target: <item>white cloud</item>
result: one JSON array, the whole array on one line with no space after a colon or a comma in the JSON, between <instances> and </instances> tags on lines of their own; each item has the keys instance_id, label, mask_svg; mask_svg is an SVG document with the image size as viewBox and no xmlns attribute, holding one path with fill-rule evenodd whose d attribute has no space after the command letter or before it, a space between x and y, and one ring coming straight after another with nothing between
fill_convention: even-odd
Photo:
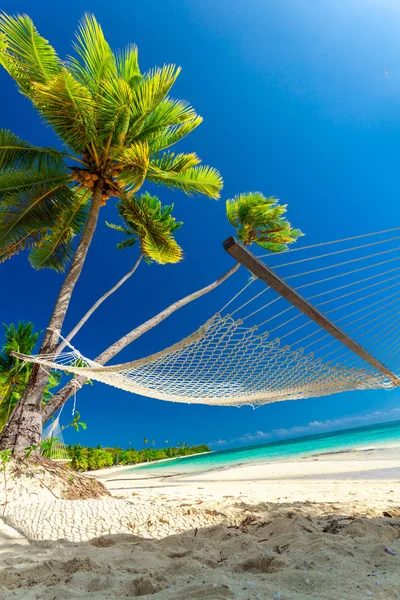
<instances>
[{"instance_id":1,"label":"white cloud","mask_svg":"<svg viewBox=\"0 0 400 600\"><path fill-rule=\"evenodd\" d=\"M220 440L209 442L209 445L213 447L218 446L224 446L238 444L250 444L253 442L269 441L274 439L306 435L314 433L318 433L318 431L331 431L338 429L360 425L367 423L388 421L400 418L400 407L385 411L376 411L369 413L335 419L330 419L323 421L314 420L305 425L294 426L289 428L277 428L269 432L259 431L252 433L246 433L236 438L228 440Z\"/></svg>"}]
</instances>

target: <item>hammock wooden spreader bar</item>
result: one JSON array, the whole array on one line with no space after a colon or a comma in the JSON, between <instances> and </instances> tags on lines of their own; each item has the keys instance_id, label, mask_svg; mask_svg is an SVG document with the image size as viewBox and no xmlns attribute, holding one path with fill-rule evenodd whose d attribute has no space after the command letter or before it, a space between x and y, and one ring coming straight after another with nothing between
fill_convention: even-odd
<instances>
[{"instance_id":1,"label":"hammock wooden spreader bar","mask_svg":"<svg viewBox=\"0 0 400 600\"><path fill-rule=\"evenodd\" d=\"M256 277L262 280L271 288L297 308L304 314L311 319L326 331L392 382L396 387L400 387L400 378L349 336L344 331L338 327L282 279L271 269L248 250L244 244L231 235L223 244L225 250L234 258L244 266Z\"/></svg>"}]
</instances>

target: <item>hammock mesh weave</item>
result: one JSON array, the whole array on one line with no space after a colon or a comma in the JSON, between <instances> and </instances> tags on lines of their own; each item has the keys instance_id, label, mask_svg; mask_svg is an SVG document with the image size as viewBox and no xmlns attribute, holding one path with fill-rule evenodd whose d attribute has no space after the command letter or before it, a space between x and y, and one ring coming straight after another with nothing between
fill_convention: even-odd
<instances>
[{"instance_id":1,"label":"hammock mesh weave","mask_svg":"<svg viewBox=\"0 0 400 600\"><path fill-rule=\"evenodd\" d=\"M249 277L245 269L241 269L239 279L242 286L228 304L191 335L170 347L146 358L115 366L102 366L83 356L71 346L59 355L26 357L46 368L55 368L137 394L168 401L230 406L253 405L327 395L351 390L388 389L395 387L393 383L347 348L259 280ZM366 243L338 243L337 249L315 256L315 252L303 253L301 260L293 260L300 255L287 253L291 260L272 266L312 303L394 372L398 372L400 353L400 253L397 241L400 237L394 237L392 233L379 232ZM346 252L345 261L340 256L338 263L336 255ZM299 272L299 262L306 271ZM376 246L370 255L370 246ZM307 261L313 261L311 270Z\"/></svg>"}]
</instances>

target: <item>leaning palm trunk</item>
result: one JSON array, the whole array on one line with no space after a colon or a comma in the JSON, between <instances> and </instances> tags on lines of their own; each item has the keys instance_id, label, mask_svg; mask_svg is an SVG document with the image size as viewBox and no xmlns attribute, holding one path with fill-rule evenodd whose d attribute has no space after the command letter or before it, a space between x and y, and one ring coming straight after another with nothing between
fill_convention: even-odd
<instances>
[{"instance_id":1,"label":"leaning palm trunk","mask_svg":"<svg viewBox=\"0 0 400 600\"><path fill-rule=\"evenodd\" d=\"M12 449L15 456L22 456L26 447L39 444L41 440L42 428L42 413L41 408L42 398L48 379L48 373L38 365L34 365L31 375L23 395L13 412L0 437L0 450L8 448ZM81 273L96 227L102 199L103 182L100 178L96 183L86 225L72 261L71 266L62 286L54 307L52 315L39 354L51 354L56 350L58 343L58 333L61 329L68 308L72 293Z\"/></svg>"},{"instance_id":2,"label":"leaning palm trunk","mask_svg":"<svg viewBox=\"0 0 400 600\"><path fill-rule=\"evenodd\" d=\"M96 301L93 305L85 314L82 318L66 337L62 343L58 346L57 351L58 353L62 351L65 347L75 336L87 321L107 298L111 296L115 292L134 274L138 267L144 255L141 253L138 258L134 265L126 275L121 278L115 285Z\"/></svg>"},{"instance_id":3,"label":"leaning palm trunk","mask_svg":"<svg viewBox=\"0 0 400 600\"><path fill-rule=\"evenodd\" d=\"M239 269L241 263L237 263L232 268L219 278L210 284L183 298L174 303L118 340L101 353L98 357L93 360L100 365L105 365L114 357L126 347L142 335L156 326L172 314L184 306L212 291L225 281ZM47 403L43 409L43 423L45 423L87 380L83 375L73 379L67 384Z\"/></svg>"}]
</instances>

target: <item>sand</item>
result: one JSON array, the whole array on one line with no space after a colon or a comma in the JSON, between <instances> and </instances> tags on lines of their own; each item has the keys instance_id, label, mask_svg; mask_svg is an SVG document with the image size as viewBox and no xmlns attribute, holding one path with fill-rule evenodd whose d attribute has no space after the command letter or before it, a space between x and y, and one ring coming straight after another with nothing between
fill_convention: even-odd
<instances>
[{"instance_id":1,"label":"sand","mask_svg":"<svg viewBox=\"0 0 400 600\"><path fill-rule=\"evenodd\" d=\"M179 600L233 598L294 600L303 598L336 600L365 598L400 599L400 446L383 447L340 454L328 454L279 462L249 465L201 474L175 475L173 460L160 478L155 472L116 468L95 473L113 495L95 500L61 500L55 488L26 481L10 484L4 518L0 523L0 598L58 600L88 598L96 600L137 597Z\"/></svg>"}]
</instances>

